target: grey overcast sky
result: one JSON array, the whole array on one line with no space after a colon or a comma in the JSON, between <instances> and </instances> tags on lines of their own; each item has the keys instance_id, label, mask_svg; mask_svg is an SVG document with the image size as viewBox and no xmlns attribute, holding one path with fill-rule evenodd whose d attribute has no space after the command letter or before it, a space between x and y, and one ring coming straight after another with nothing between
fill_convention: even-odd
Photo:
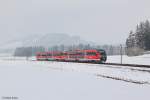
<instances>
[{"instance_id":1,"label":"grey overcast sky","mask_svg":"<svg viewBox=\"0 0 150 100\"><path fill-rule=\"evenodd\" d=\"M30 34L34 34L57 33L66 33L70 35L78 35L87 40L95 42L99 44L115 44L124 43L127 37L130 30L135 29L136 25L141 21L145 21L145 20L150 18L150 0L0 0L0 35L1 42L5 40L12 39L16 37L22 36Z\"/></svg>"}]
</instances>

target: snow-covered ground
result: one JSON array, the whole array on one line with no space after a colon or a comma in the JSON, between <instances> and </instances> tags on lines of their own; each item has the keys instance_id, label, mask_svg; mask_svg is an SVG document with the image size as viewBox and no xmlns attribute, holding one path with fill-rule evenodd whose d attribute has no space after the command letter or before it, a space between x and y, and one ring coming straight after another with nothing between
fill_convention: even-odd
<instances>
[{"instance_id":1,"label":"snow-covered ground","mask_svg":"<svg viewBox=\"0 0 150 100\"><path fill-rule=\"evenodd\" d=\"M146 55L136 56L131 56L131 57L124 55L122 57L122 63L127 64L137 64L150 65L150 54L144 54ZM28 58L24 57L14 57L9 54L0 54L0 59L7 60L25 60ZM119 55L115 55L113 56L107 56L107 62L110 63L121 63L121 56ZM34 57L30 57L27 59L32 60L36 60L36 58Z\"/></svg>"},{"instance_id":2,"label":"snow-covered ground","mask_svg":"<svg viewBox=\"0 0 150 100\"><path fill-rule=\"evenodd\" d=\"M128 67L100 65L86 64L77 63L57 62L34 61L29 60L29 62L22 58L19 61L19 58L15 59L5 59L0 59L0 95L2 100L6 97L13 96L18 98L18 100L144 100L149 100L150 88L150 69L136 68L132 68L132 69ZM142 82L144 84L138 84Z\"/></svg>"},{"instance_id":3,"label":"snow-covered ground","mask_svg":"<svg viewBox=\"0 0 150 100\"><path fill-rule=\"evenodd\" d=\"M146 54L141 56L137 56L129 57L124 55L122 59L123 63L128 64L139 64L150 65L150 54ZM122 58L119 56L108 56L107 62L118 63L122 62L121 61L120 59Z\"/></svg>"}]
</instances>

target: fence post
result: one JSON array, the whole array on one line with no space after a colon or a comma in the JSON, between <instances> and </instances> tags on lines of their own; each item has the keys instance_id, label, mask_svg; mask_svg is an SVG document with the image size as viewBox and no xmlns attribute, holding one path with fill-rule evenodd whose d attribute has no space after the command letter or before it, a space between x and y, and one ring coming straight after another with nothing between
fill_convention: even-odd
<instances>
[{"instance_id":1,"label":"fence post","mask_svg":"<svg viewBox=\"0 0 150 100\"><path fill-rule=\"evenodd\" d=\"M122 65L122 54L123 56L122 49L122 45L120 43L120 54L121 58L120 62Z\"/></svg>"}]
</instances>

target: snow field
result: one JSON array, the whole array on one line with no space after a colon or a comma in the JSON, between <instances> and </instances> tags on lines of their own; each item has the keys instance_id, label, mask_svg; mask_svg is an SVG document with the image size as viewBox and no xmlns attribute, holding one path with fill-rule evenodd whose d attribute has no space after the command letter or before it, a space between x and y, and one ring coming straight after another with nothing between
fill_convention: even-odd
<instances>
[{"instance_id":1,"label":"snow field","mask_svg":"<svg viewBox=\"0 0 150 100\"><path fill-rule=\"evenodd\" d=\"M126 64L137 64L150 65L150 54L144 54L146 55L138 56L129 57L125 55L123 57L123 63ZM107 59L108 57L107 62L114 63L120 63L121 61L120 62L121 57L119 55L115 56L108 56Z\"/></svg>"},{"instance_id":2,"label":"snow field","mask_svg":"<svg viewBox=\"0 0 150 100\"><path fill-rule=\"evenodd\" d=\"M102 75L114 77L118 77L124 79L129 79L139 81L143 81L150 82L150 73L148 72L139 71L139 69L141 70L144 68L137 68L131 69L130 67L112 66L100 65L75 63L59 62L36 61L16 60L12 60L6 59L4 60L0 60L0 96L15 96L19 98L18 100L43 100L41 99L48 100L102 100L140 100L144 99L145 100L149 100L150 86L149 84L136 84L119 80L111 79L98 76L96 75ZM146 70L150 70L148 69L143 69Z\"/></svg>"}]
</instances>

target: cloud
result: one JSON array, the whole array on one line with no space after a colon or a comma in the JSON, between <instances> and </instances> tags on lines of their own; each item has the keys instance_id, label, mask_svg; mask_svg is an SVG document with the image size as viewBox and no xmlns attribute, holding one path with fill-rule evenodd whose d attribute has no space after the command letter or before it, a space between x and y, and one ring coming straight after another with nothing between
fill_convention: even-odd
<instances>
[{"instance_id":1,"label":"cloud","mask_svg":"<svg viewBox=\"0 0 150 100\"><path fill-rule=\"evenodd\" d=\"M16 13L16 0L0 0L0 17L5 16L14 16Z\"/></svg>"},{"instance_id":2,"label":"cloud","mask_svg":"<svg viewBox=\"0 0 150 100\"><path fill-rule=\"evenodd\" d=\"M116 43L125 42L126 36L127 38L128 33L131 29L135 30L134 29L139 22L150 18L150 12L149 14L150 5L149 7L150 1L146 0L91 0L0 0L0 32L1 36L5 36L6 38L0 37L1 41L7 39L7 36L11 35L13 36L9 38L14 38L23 35L29 35L33 33L41 34L48 33L67 33L73 35L78 35L87 40L88 40L100 43Z\"/></svg>"}]
</instances>

